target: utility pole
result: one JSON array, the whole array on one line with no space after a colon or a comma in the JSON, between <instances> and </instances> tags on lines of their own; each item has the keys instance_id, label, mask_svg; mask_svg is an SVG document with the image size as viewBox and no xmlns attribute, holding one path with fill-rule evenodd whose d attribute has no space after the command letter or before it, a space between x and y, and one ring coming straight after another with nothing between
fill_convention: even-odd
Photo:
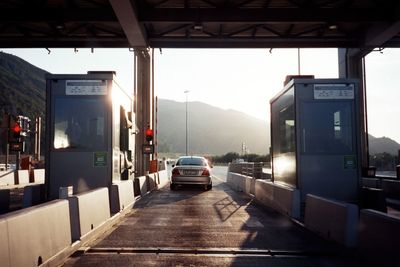
<instances>
[{"instance_id":1,"label":"utility pole","mask_svg":"<svg viewBox=\"0 0 400 267\"><path fill-rule=\"evenodd\" d=\"M185 90L184 92L186 95L186 156L188 156L188 96L189 90Z\"/></svg>"}]
</instances>

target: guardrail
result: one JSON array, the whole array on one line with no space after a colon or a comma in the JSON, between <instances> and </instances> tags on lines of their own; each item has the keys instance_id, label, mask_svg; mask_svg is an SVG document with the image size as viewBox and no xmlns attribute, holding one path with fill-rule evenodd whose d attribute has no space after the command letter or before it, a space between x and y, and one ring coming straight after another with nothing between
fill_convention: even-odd
<instances>
[{"instance_id":1,"label":"guardrail","mask_svg":"<svg viewBox=\"0 0 400 267\"><path fill-rule=\"evenodd\" d=\"M0 215L0 237L5 239L0 241L0 265L6 267L33 266L59 266L65 258L73 253L89 240L95 239L129 212L137 199L133 191L134 180L116 182L110 188L100 188L76 195L69 196L66 200L56 200L28 208ZM140 177L142 195L147 194L152 190L168 184L168 175L166 170L159 172ZM10 195L10 190L1 189L0 194L0 200L7 200ZM35 185L27 188L33 190L30 195L38 195L43 185ZM0 210L7 208L0 205Z\"/></svg>"},{"instance_id":2,"label":"guardrail","mask_svg":"<svg viewBox=\"0 0 400 267\"><path fill-rule=\"evenodd\" d=\"M243 175L252 177L258 179L262 179L262 175L263 171L262 170L265 165L265 163L261 162L252 162L248 163L247 162L243 163L230 163L228 166L228 172L232 172L241 174Z\"/></svg>"}]
</instances>

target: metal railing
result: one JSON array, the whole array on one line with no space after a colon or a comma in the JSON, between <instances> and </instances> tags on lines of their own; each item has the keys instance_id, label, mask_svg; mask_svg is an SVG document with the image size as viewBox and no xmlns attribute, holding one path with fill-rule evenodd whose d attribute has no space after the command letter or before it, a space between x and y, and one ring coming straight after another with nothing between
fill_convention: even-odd
<instances>
[{"instance_id":1,"label":"metal railing","mask_svg":"<svg viewBox=\"0 0 400 267\"><path fill-rule=\"evenodd\" d=\"M228 167L228 172L233 172L252 177L256 179L262 179L263 168L265 164L262 162L255 162L257 163L252 162L248 163L247 162L245 163L230 163Z\"/></svg>"}]
</instances>

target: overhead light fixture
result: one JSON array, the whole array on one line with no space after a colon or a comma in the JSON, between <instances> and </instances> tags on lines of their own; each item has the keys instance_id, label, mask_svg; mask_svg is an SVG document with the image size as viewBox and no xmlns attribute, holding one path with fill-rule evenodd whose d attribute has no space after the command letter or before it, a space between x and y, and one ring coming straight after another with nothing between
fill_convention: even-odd
<instances>
[{"instance_id":1,"label":"overhead light fixture","mask_svg":"<svg viewBox=\"0 0 400 267\"><path fill-rule=\"evenodd\" d=\"M201 24L198 24L194 25L193 29L197 31L202 31L203 30L203 26Z\"/></svg>"},{"instance_id":2,"label":"overhead light fixture","mask_svg":"<svg viewBox=\"0 0 400 267\"><path fill-rule=\"evenodd\" d=\"M328 29L331 30L337 30L338 28L339 27L335 24L332 24L328 26Z\"/></svg>"},{"instance_id":3,"label":"overhead light fixture","mask_svg":"<svg viewBox=\"0 0 400 267\"><path fill-rule=\"evenodd\" d=\"M56 29L59 30L64 30L65 29L65 25L62 23L57 23L55 26Z\"/></svg>"}]
</instances>

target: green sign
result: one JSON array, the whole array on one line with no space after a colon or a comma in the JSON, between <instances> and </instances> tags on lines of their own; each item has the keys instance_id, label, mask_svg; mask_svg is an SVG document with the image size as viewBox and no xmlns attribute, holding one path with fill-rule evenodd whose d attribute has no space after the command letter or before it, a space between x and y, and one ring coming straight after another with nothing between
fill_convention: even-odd
<instances>
[{"instance_id":1,"label":"green sign","mask_svg":"<svg viewBox=\"0 0 400 267\"><path fill-rule=\"evenodd\" d=\"M99 167L106 166L107 164L107 152L94 152L94 158L93 156L94 161L94 165L95 167Z\"/></svg>"},{"instance_id":2,"label":"green sign","mask_svg":"<svg viewBox=\"0 0 400 267\"><path fill-rule=\"evenodd\" d=\"M355 169L356 167L356 159L354 155L346 155L348 156L344 156L344 169Z\"/></svg>"}]
</instances>

